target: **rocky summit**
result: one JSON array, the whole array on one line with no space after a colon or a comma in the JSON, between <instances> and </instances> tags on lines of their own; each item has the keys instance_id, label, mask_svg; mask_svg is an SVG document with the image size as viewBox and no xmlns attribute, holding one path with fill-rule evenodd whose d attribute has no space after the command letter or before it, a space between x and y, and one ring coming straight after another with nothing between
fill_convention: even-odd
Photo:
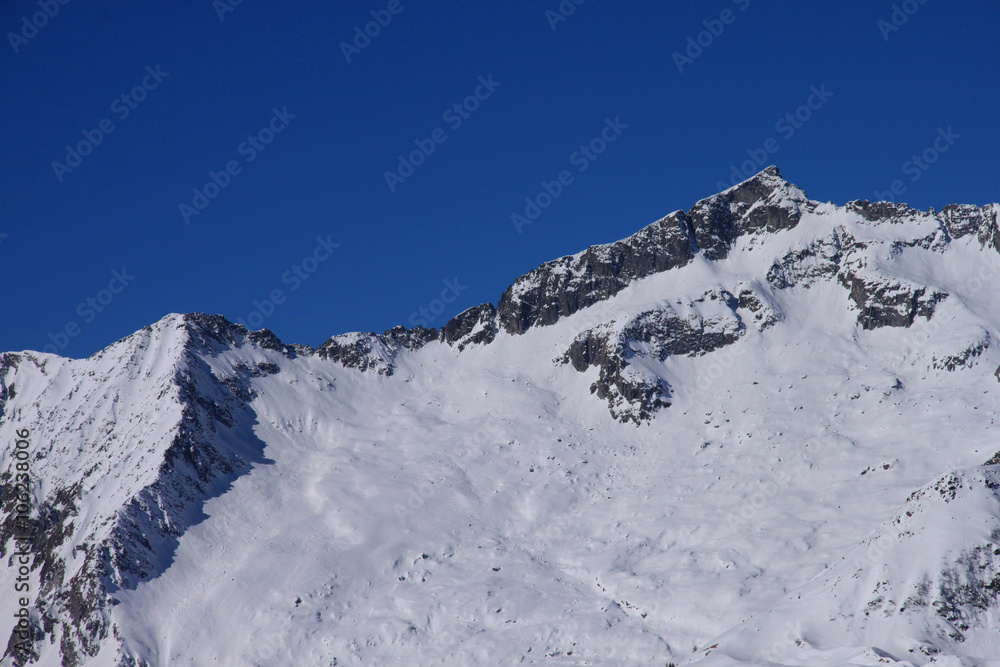
<instances>
[{"instance_id":1,"label":"rocky summit","mask_svg":"<svg viewBox=\"0 0 1000 667\"><path fill-rule=\"evenodd\" d=\"M671 213L621 240L555 259L516 279L493 303L468 308L441 327L338 334L316 347L284 342L269 330L251 331L218 315L172 314L84 360L28 351L0 353L0 439L6 444L0 457L0 631L7 639L0 664L105 667L180 665L665 665L988 665L1000 663L1000 349L1000 205L952 205L924 211L889 202L817 203L771 166L743 183Z\"/></svg>"}]
</instances>

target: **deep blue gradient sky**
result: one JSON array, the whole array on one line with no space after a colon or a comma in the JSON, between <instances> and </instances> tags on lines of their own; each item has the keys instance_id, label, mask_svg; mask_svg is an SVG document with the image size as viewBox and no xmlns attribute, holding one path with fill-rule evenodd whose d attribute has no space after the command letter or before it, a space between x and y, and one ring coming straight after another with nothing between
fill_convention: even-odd
<instances>
[{"instance_id":1,"label":"deep blue gradient sky","mask_svg":"<svg viewBox=\"0 0 1000 667\"><path fill-rule=\"evenodd\" d=\"M559 0L517 2L401 1L387 26L348 62L340 46L390 3L241 3L222 16L211 0L170 3L71 0L29 38L10 40L39 9L38 0L10 0L0 5L0 87L2 94L0 185L0 350L43 349L84 357L170 312L204 311L244 320L276 289L285 298L262 323L285 341L317 345L333 334L417 322L438 326L467 307L496 299L518 275L549 259L623 237L664 215L714 193L736 166L772 148L759 166L773 163L813 198L840 203L888 190L897 178L906 191L896 199L921 207L998 201L1000 1L909 0L898 5L892 30L893 1L851 0L829 3L728 0L674 2L586 0L552 30L546 11L559 11ZM534 222L517 230L510 218L565 169L574 179ZM391 192L384 175L439 127L448 138ZM239 172L188 224L178 209L232 160ZM52 167L104 120L115 126L70 173ZM491 76L498 85L455 129L442 115ZM571 154L600 135L609 117L629 126L594 161ZM240 144L272 122L273 110L294 115L261 151ZM951 127L952 139L926 170L909 162ZM679 70L675 56L711 27L721 34L700 36L707 45ZM125 119L121 100L145 79L148 88ZM316 250L318 237L340 247L323 250L296 276L293 269ZM806 122L777 123L811 101ZM420 308L439 310L442 291L450 302L437 317L420 316ZM146 71L158 67L167 74L157 83ZM810 95L826 86L826 100Z\"/></svg>"}]
</instances>

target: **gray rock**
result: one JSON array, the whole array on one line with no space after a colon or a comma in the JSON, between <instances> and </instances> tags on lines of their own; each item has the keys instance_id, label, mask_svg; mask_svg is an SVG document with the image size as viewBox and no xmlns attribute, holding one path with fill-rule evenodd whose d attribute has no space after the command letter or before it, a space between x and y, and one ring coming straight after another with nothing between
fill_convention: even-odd
<instances>
[{"instance_id":1,"label":"gray rock","mask_svg":"<svg viewBox=\"0 0 1000 667\"><path fill-rule=\"evenodd\" d=\"M744 334L746 327L736 310L741 307L738 299L725 290L714 290L688 305L689 314L683 315L670 306L643 312L620 325L614 322L597 326L578 335L559 362L570 364L575 370L583 372L592 367L599 367L599 378L591 385L591 392L607 402L612 416L620 421L640 423L649 420L659 408L670 407L671 388L663 379L635 369L634 362L640 358L662 361L672 355L700 356L734 343ZM716 300L725 306L726 317L704 316L697 305Z\"/></svg>"},{"instance_id":2,"label":"gray rock","mask_svg":"<svg viewBox=\"0 0 1000 667\"><path fill-rule=\"evenodd\" d=\"M256 465L270 462L263 456L264 445L252 431L257 417L247 402L249 378L276 370L268 361L238 369L236 378L217 378L200 355L211 354L222 341L273 349L271 337L262 336L263 346L248 340L243 329L218 316L185 315L178 326L187 328L189 338L182 352L184 359L172 379L182 411L178 430L164 453L154 481L125 503L114 519L109 536L96 543L87 543L79 532L87 522L77 521L83 485L96 469L85 470L81 481L52 489L40 503L27 528L15 524L14 499L10 471L0 472L0 559L9 556L4 551L14 533L33 535L31 570L38 571L40 584L33 612L39 620L32 637L35 643L60 639L61 665L76 665L85 658L94 657L115 630L110 612L116 591L132 588L161 574L170 563L182 533L204 519L204 502L227 491L233 482ZM64 545L73 541L82 542L72 553L83 552L83 565L70 577ZM24 665L32 657L15 651L13 633L4 656L12 656L16 665ZM222 444L225 439L241 443L240 451ZM108 422L106 433L114 433L114 421ZM138 341L149 327L134 335ZM142 343L136 342L136 352L142 352Z\"/></svg>"},{"instance_id":3,"label":"gray rock","mask_svg":"<svg viewBox=\"0 0 1000 667\"><path fill-rule=\"evenodd\" d=\"M331 337L316 350L317 356L340 364L347 368L355 368L362 372L371 370L381 375L392 376L396 371L395 361L401 350L415 350L438 338L438 330L419 327L413 329L397 326L381 334L371 333L349 333Z\"/></svg>"},{"instance_id":4,"label":"gray rock","mask_svg":"<svg viewBox=\"0 0 1000 667\"><path fill-rule=\"evenodd\" d=\"M592 247L582 253L547 262L516 280L501 296L497 309L499 323L508 333L521 334L532 326L544 326L617 294L634 280L687 264L694 256L696 249L689 219L683 212L678 211L646 227L630 237L614 243Z\"/></svg>"},{"instance_id":5,"label":"gray rock","mask_svg":"<svg viewBox=\"0 0 1000 667\"><path fill-rule=\"evenodd\" d=\"M846 271L841 273L838 277L840 281L850 292L850 297L859 308L858 322L864 329L869 330L884 327L911 327L918 315L929 320L933 315L937 304L947 298L948 294L941 290L895 281L880 277L866 277Z\"/></svg>"},{"instance_id":6,"label":"gray rock","mask_svg":"<svg viewBox=\"0 0 1000 667\"><path fill-rule=\"evenodd\" d=\"M781 178L776 166L768 168L735 187L696 203L689 212L677 211L623 240L590 248L582 253L546 263L518 279L502 296L497 308L500 325L509 333L520 334L532 326L545 326L614 295L636 280L685 265L700 251L709 260L723 259L737 238L743 235L787 229L797 224L803 212L813 206L802 191Z\"/></svg>"},{"instance_id":7,"label":"gray rock","mask_svg":"<svg viewBox=\"0 0 1000 667\"><path fill-rule=\"evenodd\" d=\"M459 351L464 350L469 344L488 344L493 341L498 330L496 314L496 308L489 302L466 310L450 320L441 330L440 339L449 345L458 347Z\"/></svg>"}]
</instances>

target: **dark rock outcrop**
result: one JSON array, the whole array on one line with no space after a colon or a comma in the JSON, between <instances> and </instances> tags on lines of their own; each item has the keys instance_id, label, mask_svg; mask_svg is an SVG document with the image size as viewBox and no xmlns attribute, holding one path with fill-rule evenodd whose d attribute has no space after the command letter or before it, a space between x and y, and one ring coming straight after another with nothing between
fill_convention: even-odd
<instances>
[{"instance_id":1,"label":"dark rock outcrop","mask_svg":"<svg viewBox=\"0 0 1000 667\"><path fill-rule=\"evenodd\" d=\"M736 239L742 236L762 232L775 232L796 227L804 210L810 208L811 204L801 190L782 179L776 167L771 166L739 185L696 203L688 213L694 229L696 244L707 259L714 260L725 258Z\"/></svg>"},{"instance_id":2,"label":"dark rock outcrop","mask_svg":"<svg viewBox=\"0 0 1000 667\"><path fill-rule=\"evenodd\" d=\"M982 329L979 335L971 339L965 339L964 348L952 354L934 355L931 362L931 368L952 372L959 369L970 368L975 364L975 360L981 356L984 352L992 346L992 337L989 331Z\"/></svg>"},{"instance_id":3,"label":"dark rock outcrop","mask_svg":"<svg viewBox=\"0 0 1000 667\"><path fill-rule=\"evenodd\" d=\"M944 291L917 285L900 280L894 281L880 277L862 276L846 272L838 276L842 284L849 289L851 298L859 308L858 322L864 329L869 330L884 327L910 327L918 316L929 320L933 315L937 304L949 295Z\"/></svg>"},{"instance_id":4,"label":"dark rock outcrop","mask_svg":"<svg viewBox=\"0 0 1000 667\"><path fill-rule=\"evenodd\" d=\"M846 203L845 207L849 212L856 213L869 222L890 221L896 223L902 222L919 214L921 212L904 203L896 203L883 201L875 202L867 200L854 200Z\"/></svg>"},{"instance_id":5,"label":"dark rock outcrop","mask_svg":"<svg viewBox=\"0 0 1000 667\"><path fill-rule=\"evenodd\" d=\"M960 239L974 234L982 247L993 247L1000 253L1000 230L998 230L998 216L1000 216L1000 208L997 204L981 207L970 205L951 204L943 207L939 215L943 225L950 237L954 239Z\"/></svg>"},{"instance_id":6,"label":"dark rock outcrop","mask_svg":"<svg viewBox=\"0 0 1000 667\"><path fill-rule=\"evenodd\" d=\"M599 377L591 386L591 393L596 393L597 397L608 402L611 415L622 422L632 421L636 423L651 419L657 409L670 406L670 387L661 379L636 372L629 372L629 341L623 332L617 335L609 325L602 325L581 334L575 339L561 361L572 365L575 370L583 372L592 367L599 367Z\"/></svg>"},{"instance_id":7,"label":"dark rock outcrop","mask_svg":"<svg viewBox=\"0 0 1000 667\"><path fill-rule=\"evenodd\" d=\"M782 257L774 261L766 276L767 282L775 289L784 289L797 286L808 287L819 280L832 278L836 276L840 268L843 252L839 236L835 234L831 238L814 241L804 248L790 251Z\"/></svg>"},{"instance_id":8,"label":"dark rock outcrop","mask_svg":"<svg viewBox=\"0 0 1000 667\"><path fill-rule=\"evenodd\" d=\"M726 290L714 290L688 304L679 303L644 312L622 323L615 322L599 325L578 335L560 360L581 373L592 367L599 367L599 378L591 385L591 392L607 402L612 416L621 421L639 423L650 419L659 408L670 406L670 386L656 374L640 367L649 361L662 361L672 355L700 356L734 343L744 334L746 327L736 310L740 308L740 301Z\"/></svg>"},{"instance_id":9,"label":"dark rock outcrop","mask_svg":"<svg viewBox=\"0 0 1000 667\"><path fill-rule=\"evenodd\" d=\"M490 344L494 339L498 330L496 319L496 308L489 302L466 310L450 320L441 330L440 339L449 345L458 347L460 351L465 349L469 344Z\"/></svg>"},{"instance_id":10,"label":"dark rock outcrop","mask_svg":"<svg viewBox=\"0 0 1000 667\"><path fill-rule=\"evenodd\" d=\"M355 368L361 371L373 370L381 375L392 376L396 371L395 360L401 350L415 350L438 338L438 330L419 327L410 330L402 326L397 326L381 334L371 333L351 333L338 335L330 338L315 351L318 356L340 364L347 368Z\"/></svg>"},{"instance_id":11,"label":"dark rock outcrop","mask_svg":"<svg viewBox=\"0 0 1000 667\"><path fill-rule=\"evenodd\" d=\"M520 334L532 326L545 326L614 295L636 280L685 265L699 252L711 260L724 258L737 238L746 234L777 231L794 227L811 204L801 190L783 180L776 167L769 167L744 183L696 203L689 212L678 211L648 226L632 236L614 243L592 247L582 253L546 263L518 279L502 296L497 308L500 325L509 333Z\"/></svg>"},{"instance_id":12,"label":"dark rock outcrop","mask_svg":"<svg viewBox=\"0 0 1000 667\"><path fill-rule=\"evenodd\" d=\"M211 352L248 343L279 352L288 358L293 358L298 355L307 355L312 353L312 347L284 343L272 332L267 328L256 331L249 331L240 324L231 322L223 316L200 313L184 315L194 345L202 350Z\"/></svg>"},{"instance_id":13,"label":"dark rock outcrop","mask_svg":"<svg viewBox=\"0 0 1000 667\"><path fill-rule=\"evenodd\" d=\"M581 253L545 263L517 280L502 294L497 308L499 324L509 333L520 334L532 326L550 325L564 317L613 296L637 279L684 265L691 261L697 249L689 220L683 212L676 212L648 226L629 238L610 244L592 247Z\"/></svg>"},{"instance_id":14,"label":"dark rock outcrop","mask_svg":"<svg viewBox=\"0 0 1000 667\"><path fill-rule=\"evenodd\" d=\"M544 263L518 278L501 296L496 308L486 303L463 312L447 323L439 332L420 328L410 331L401 326L381 334L348 334L333 337L317 350L320 356L359 370L391 375L395 372L395 360L400 351L416 349L435 339L464 350L470 344L490 344L500 329L511 334L522 334L532 327L546 326L607 300L640 279L688 265L699 253L707 260L724 260L741 237L779 232L797 227L804 213L815 212L820 205L808 199L802 190L784 180L773 165L734 187L695 203L688 211L676 211L627 238ZM807 288L819 281L835 281L844 287L859 310L858 323L864 329L912 326L917 317L932 318L937 304L949 295L941 289L882 277L876 269L867 269L874 252L883 252L879 242L855 239L847 226L838 226L825 238L818 238L775 259L765 278L771 289ZM862 223L924 224L922 236L885 244L891 258L913 248L942 252L951 240L975 235L980 244L1000 250L999 205L979 206L950 205L937 214L920 211L902 203L858 200L846 203L843 210L858 217ZM771 326L781 318L768 299L759 291L738 296L743 308L755 313L752 321L759 327ZM999 258L991 272L1000 270ZM939 224L927 227L928 218Z\"/></svg>"},{"instance_id":15,"label":"dark rock outcrop","mask_svg":"<svg viewBox=\"0 0 1000 667\"><path fill-rule=\"evenodd\" d=\"M942 290L901 280L891 280L869 270L866 252L870 245L854 238L842 228L837 228L830 237L813 241L803 248L792 250L773 263L765 278L772 288L780 290L799 286L807 288L821 280L835 280L846 289L859 310L858 324L867 330L885 327L911 327L917 317L931 319L937 305L949 295ZM900 211L899 206L890 204L888 209L874 206L862 209L868 213L875 211ZM933 242L928 239L919 239L910 245L929 245ZM898 253L907 244L891 247L891 252ZM871 202L850 202L856 206Z\"/></svg>"},{"instance_id":16,"label":"dark rock outcrop","mask_svg":"<svg viewBox=\"0 0 1000 667\"><path fill-rule=\"evenodd\" d=\"M737 236L733 213L730 207L730 202L724 197L717 195L696 203L687 214L694 233L696 246L708 260L716 260L725 258Z\"/></svg>"},{"instance_id":17,"label":"dark rock outcrop","mask_svg":"<svg viewBox=\"0 0 1000 667\"><path fill-rule=\"evenodd\" d=\"M729 203L733 212L734 228L736 237L759 232L775 232L796 227L803 212L812 209L813 205L802 190L784 180L775 166L770 166L752 178L718 195Z\"/></svg>"},{"instance_id":18,"label":"dark rock outcrop","mask_svg":"<svg viewBox=\"0 0 1000 667\"><path fill-rule=\"evenodd\" d=\"M32 571L37 571L40 583L33 609L33 651L15 651L13 634L4 653L18 666L29 664L38 653L39 643L58 638L62 665L75 665L96 655L115 630L110 613L118 589L133 589L141 582L156 577L167 567L184 531L206 518L202 510L206 501L223 493L256 463L268 463L263 456L264 445L252 431L257 418L246 401L253 396L248 387L250 379L277 370L269 361L239 368L235 378L218 378L200 355L212 356L219 345L250 345L284 352L288 349L267 334L256 336L264 345L253 343L243 328L220 316L185 315L161 326L187 329L187 337L174 368L156 399L179 403L181 418L160 462L154 479L129 498L117 513L95 528L91 517L79 521L81 496L91 477L108 473L96 466L80 471L81 478L52 490L41 501L27 531L16 523L8 471L0 476L0 557L14 532L31 535ZM108 420L100 429L101 442L80 442L81 452L93 447L103 450L123 436L120 430L129 431L131 421L117 422L112 411L96 410ZM153 327L147 327L132 336L130 357L134 361L148 349ZM76 420L88 418L80 413L60 417L59 428L75 431ZM49 454L38 449L31 466L41 468ZM65 447L70 439L57 430L52 438ZM34 435L45 431L38 424L26 421ZM117 405L121 398L103 394L104 400ZM109 526L101 538L83 530L94 531ZM66 543L77 543L72 552L67 554ZM82 565L72 563L82 553ZM105 391L98 380L98 395ZM240 383L243 391L233 390Z\"/></svg>"},{"instance_id":19,"label":"dark rock outcrop","mask_svg":"<svg viewBox=\"0 0 1000 667\"><path fill-rule=\"evenodd\" d=\"M751 321L758 329L762 331L778 323L782 318L782 314L769 299L755 289L745 286L738 294L738 308L748 312Z\"/></svg>"}]
</instances>

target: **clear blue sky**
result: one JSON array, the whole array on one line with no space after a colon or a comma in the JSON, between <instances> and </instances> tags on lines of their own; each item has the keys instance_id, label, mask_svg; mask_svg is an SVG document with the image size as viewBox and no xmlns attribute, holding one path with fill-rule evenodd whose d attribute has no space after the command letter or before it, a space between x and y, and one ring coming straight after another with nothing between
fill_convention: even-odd
<instances>
[{"instance_id":1,"label":"clear blue sky","mask_svg":"<svg viewBox=\"0 0 1000 667\"><path fill-rule=\"evenodd\" d=\"M303 2L288 6L246 0L221 14L224 0L168 3L8 0L0 7L2 116L0 175L0 350L43 349L82 358L170 312L210 312L244 320L277 289L283 298L267 318L254 318L286 341L317 345L332 334L424 321L435 327L466 307L495 300L516 277L543 261L619 238L731 181L733 165L775 164L814 199L842 202L905 187L898 199L919 207L998 201L1000 1L861 1L815 3L744 0L673 2L587 0L579 5L552 0L510 3L406 0L357 3ZM542 180L559 196L529 225L516 229L510 217L543 191ZM397 158L419 149L435 150L410 172ZM344 49L375 17L388 24L367 26L375 36ZM603 153L574 153L603 134L593 146ZM926 150L933 164L911 162ZM225 188L209 187L211 171Z\"/></svg>"}]
</instances>

